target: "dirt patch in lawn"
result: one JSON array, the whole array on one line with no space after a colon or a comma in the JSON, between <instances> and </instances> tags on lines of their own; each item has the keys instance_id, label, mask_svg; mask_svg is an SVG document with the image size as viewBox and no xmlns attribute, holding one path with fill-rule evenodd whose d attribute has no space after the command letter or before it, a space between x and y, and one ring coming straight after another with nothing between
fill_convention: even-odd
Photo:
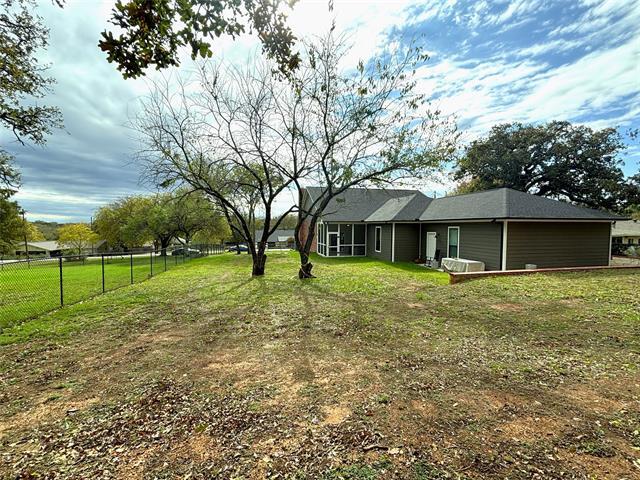
<instances>
[{"instance_id":1,"label":"dirt patch in lawn","mask_svg":"<svg viewBox=\"0 0 640 480\"><path fill-rule=\"evenodd\" d=\"M527 442L538 441L542 439L549 439L560 436L566 426L562 419L549 417L536 417L525 415L500 424L494 429L504 438L519 442Z\"/></svg>"},{"instance_id":2,"label":"dirt patch in lawn","mask_svg":"<svg viewBox=\"0 0 640 480\"><path fill-rule=\"evenodd\" d=\"M628 382L623 381L613 382L609 380L604 382L594 382L590 385L578 384L560 387L556 393L563 398L565 398L572 404L587 412L600 414L604 414L628 408L636 408L640 407L640 396L637 395L637 389L636 387L635 401L624 400L617 398L612 398L608 395L620 395L621 389L629 386Z\"/></svg>"},{"instance_id":3,"label":"dirt patch in lawn","mask_svg":"<svg viewBox=\"0 0 640 480\"><path fill-rule=\"evenodd\" d=\"M18 413L7 420L0 423L0 434L12 429L18 429L33 428L56 420L65 416L73 415L88 408L92 405L99 403L100 397L93 397L82 400L72 400L56 397L47 396L43 398L34 406Z\"/></svg>"},{"instance_id":4,"label":"dirt patch in lawn","mask_svg":"<svg viewBox=\"0 0 640 480\"><path fill-rule=\"evenodd\" d=\"M341 423L347 419L351 413L351 409L343 405L333 405L329 406L322 407L324 417L322 424L325 425L337 425Z\"/></svg>"},{"instance_id":5,"label":"dirt patch in lawn","mask_svg":"<svg viewBox=\"0 0 640 480\"><path fill-rule=\"evenodd\" d=\"M489 307L495 310L509 312L518 312L522 310L523 310L524 306L522 304L510 303L501 303L497 304L493 304Z\"/></svg>"}]
</instances>

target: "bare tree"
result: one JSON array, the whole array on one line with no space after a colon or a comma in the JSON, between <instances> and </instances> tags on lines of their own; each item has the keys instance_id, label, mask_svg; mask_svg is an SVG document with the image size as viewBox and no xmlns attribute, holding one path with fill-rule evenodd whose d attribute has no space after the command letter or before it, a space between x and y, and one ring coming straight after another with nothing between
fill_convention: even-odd
<instances>
[{"instance_id":1,"label":"bare tree","mask_svg":"<svg viewBox=\"0 0 640 480\"><path fill-rule=\"evenodd\" d=\"M144 146L137 158L144 163L148 176L158 187L185 186L195 191L200 191L217 204L234 232L247 242L253 260L252 275L263 275L265 270L267 238L277 229L282 218L292 211L294 206L283 215L274 216L274 204L279 195L295 186L296 180L304 176L307 166L292 158L290 142L285 141L286 124L282 122L286 115L281 104L292 105L296 102L283 102L282 98L293 91L289 82L274 75L268 63L256 60L251 67L234 68L211 62L202 63L194 81L164 79L153 84L151 92L143 101L141 113L132 123L139 134ZM257 215L265 220L259 232L253 232Z\"/></svg>"},{"instance_id":2,"label":"bare tree","mask_svg":"<svg viewBox=\"0 0 640 480\"><path fill-rule=\"evenodd\" d=\"M293 80L299 99L294 105L303 121L295 124L296 139L291 142L297 156L306 158L309 169L304 181L324 187L322 192L308 207L299 206L299 217L295 232L296 245L300 258L299 278L312 277L309 257L317 221L332 199L350 187L374 185L383 187L407 178L420 179L433 174L454 152L458 137L455 121L432 107L424 92L420 92L415 78L416 70L429 58L416 46L390 48L366 63L362 62L349 71L344 68L349 47L344 38L332 33L307 46L304 59ZM298 189L302 189L301 177L293 180Z\"/></svg>"}]
</instances>

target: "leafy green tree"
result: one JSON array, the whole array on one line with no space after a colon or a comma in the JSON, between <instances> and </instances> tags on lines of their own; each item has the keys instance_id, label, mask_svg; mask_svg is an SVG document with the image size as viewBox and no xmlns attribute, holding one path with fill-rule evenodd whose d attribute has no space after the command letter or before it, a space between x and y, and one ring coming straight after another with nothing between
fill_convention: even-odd
<instances>
[{"instance_id":1,"label":"leafy green tree","mask_svg":"<svg viewBox=\"0 0 640 480\"><path fill-rule=\"evenodd\" d=\"M81 255L95 244L99 238L97 234L91 230L89 225L81 223L69 224L60 227L59 232L58 244L63 247L79 255Z\"/></svg>"},{"instance_id":2,"label":"leafy green tree","mask_svg":"<svg viewBox=\"0 0 640 480\"><path fill-rule=\"evenodd\" d=\"M264 53L278 64L280 72L287 74L298 66L300 58L293 50L295 38L287 24L284 7L293 5L297 0L277 0L131 0L123 2L119 0L113 10L111 22L121 33L116 36L110 31L104 31L98 46L108 54L108 61L116 63L124 78L140 77L148 67L154 66L158 69L179 65L179 49L185 46L191 49L191 57L212 57L213 51L210 40L224 35L234 38L248 31L255 31L263 46Z\"/></svg>"},{"instance_id":3,"label":"leafy green tree","mask_svg":"<svg viewBox=\"0 0 640 480\"><path fill-rule=\"evenodd\" d=\"M105 240L111 249L115 250L136 248L153 239L146 226L142 220L149 205L148 199L141 196L128 196L100 208L96 213L94 221L94 228L101 238Z\"/></svg>"},{"instance_id":4,"label":"leafy green tree","mask_svg":"<svg viewBox=\"0 0 640 480\"><path fill-rule=\"evenodd\" d=\"M298 218L297 214L288 214L283 217L280 222L279 229L291 230L295 229L297 224ZM263 217L256 219L256 228L262 228L264 221ZM281 220L277 216L276 219Z\"/></svg>"},{"instance_id":5,"label":"leafy green tree","mask_svg":"<svg viewBox=\"0 0 640 480\"><path fill-rule=\"evenodd\" d=\"M23 219L22 210L17 203L0 197L0 254L4 255L13 254L16 249L16 244L26 241L41 241L46 239L35 224Z\"/></svg>"},{"instance_id":6,"label":"leafy green tree","mask_svg":"<svg viewBox=\"0 0 640 480\"><path fill-rule=\"evenodd\" d=\"M31 222L27 221L23 223L23 230L26 235L27 240L33 242L41 241L45 241L45 237L36 224Z\"/></svg>"},{"instance_id":7,"label":"leafy green tree","mask_svg":"<svg viewBox=\"0 0 640 480\"><path fill-rule=\"evenodd\" d=\"M172 196L168 193L163 193L150 198L146 198L148 205L142 216L137 219L137 223L141 230L146 229L152 237L155 245L156 250L160 249L162 254L166 256L166 250L173 239L177 237L178 231L178 226L173 217L173 211Z\"/></svg>"},{"instance_id":8,"label":"leafy green tree","mask_svg":"<svg viewBox=\"0 0 640 480\"><path fill-rule=\"evenodd\" d=\"M19 206L16 202L0 197L0 254L5 255L13 254L15 251L15 244L23 238L24 230L24 224L21 215L21 211Z\"/></svg>"},{"instance_id":9,"label":"leafy green tree","mask_svg":"<svg viewBox=\"0 0 640 480\"><path fill-rule=\"evenodd\" d=\"M217 244L223 243L232 237L232 232L226 220L222 215L214 218L206 228L195 233L192 239L192 243Z\"/></svg>"},{"instance_id":10,"label":"leafy green tree","mask_svg":"<svg viewBox=\"0 0 640 480\"><path fill-rule=\"evenodd\" d=\"M45 240L58 240L58 234L57 232L61 224L55 222L35 221L34 224L43 235Z\"/></svg>"},{"instance_id":11,"label":"leafy green tree","mask_svg":"<svg viewBox=\"0 0 640 480\"><path fill-rule=\"evenodd\" d=\"M519 123L505 124L494 126L487 137L472 142L458 162L453 178L463 182L460 190L466 192L502 187L507 187L541 196L567 200L587 207L623 211L632 187L626 188L624 174L620 167L622 163L620 156L625 147L619 132L612 128L597 130L567 122L554 121L543 125L526 125Z\"/></svg>"},{"instance_id":12,"label":"leafy green tree","mask_svg":"<svg viewBox=\"0 0 640 480\"><path fill-rule=\"evenodd\" d=\"M207 198L200 192L191 192L179 190L173 194L173 199L171 203L171 221L175 224L177 233L187 244L193 241L194 236L200 232L206 231L209 236L219 239L224 238L229 229L223 216L220 211L212 201Z\"/></svg>"},{"instance_id":13,"label":"leafy green tree","mask_svg":"<svg viewBox=\"0 0 640 480\"><path fill-rule=\"evenodd\" d=\"M0 0L0 126L9 130L21 144L27 141L37 144L44 144L46 135L53 129L62 127L61 113L57 107L41 105L33 100L41 98L49 91L54 80L43 75L46 67L37 60L37 52L48 45L48 30L44 25L41 18L34 13L36 5L34 0ZM17 171L11 166L12 156L0 148L0 194L6 198L14 192L19 182ZM61 5L61 1L56 1L57 5Z\"/></svg>"},{"instance_id":14,"label":"leafy green tree","mask_svg":"<svg viewBox=\"0 0 640 480\"><path fill-rule=\"evenodd\" d=\"M15 193L20 181L20 176L18 171L13 167L12 162L13 158L7 152L0 150L0 199L8 199Z\"/></svg>"}]
</instances>

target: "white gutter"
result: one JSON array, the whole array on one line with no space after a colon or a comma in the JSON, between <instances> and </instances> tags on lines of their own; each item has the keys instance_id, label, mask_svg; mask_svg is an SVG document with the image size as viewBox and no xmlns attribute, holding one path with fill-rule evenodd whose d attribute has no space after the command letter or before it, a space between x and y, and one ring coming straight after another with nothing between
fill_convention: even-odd
<instances>
[{"instance_id":1,"label":"white gutter","mask_svg":"<svg viewBox=\"0 0 640 480\"><path fill-rule=\"evenodd\" d=\"M503 271L507 271L507 254L508 232L508 221L504 219L503 223L502 236L502 264L501 266Z\"/></svg>"},{"instance_id":2,"label":"white gutter","mask_svg":"<svg viewBox=\"0 0 640 480\"><path fill-rule=\"evenodd\" d=\"M395 262L395 223L392 223L392 243L391 248L392 250L391 255L391 259L392 263Z\"/></svg>"},{"instance_id":3,"label":"white gutter","mask_svg":"<svg viewBox=\"0 0 640 480\"><path fill-rule=\"evenodd\" d=\"M609 245L609 251L608 262L608 266L611 266L612 258L612 237L613 223L615 222L611 222L610 225Z\"/></svg>"}]
</instances>

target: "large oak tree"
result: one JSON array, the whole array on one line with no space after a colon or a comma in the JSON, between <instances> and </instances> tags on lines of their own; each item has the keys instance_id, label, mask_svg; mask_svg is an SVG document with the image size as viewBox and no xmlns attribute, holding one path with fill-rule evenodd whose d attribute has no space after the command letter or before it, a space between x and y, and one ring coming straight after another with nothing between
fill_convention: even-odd
<instances>
[{"instance_id":1,"label":"large oak tree","mask_svg":"<svg viewBox=\"0 0 640 480\"><path fill-rule=\"evenodd\" d=\"M583 125L576 125L563 121L554 121L546 124L532 125L517 123L502 124L493 127L487 136L472 142L458 162L454 177L463 183L459 191L468 192L500 187L507 187L541 196L565 200L588 207L622 212L634 194L636 187L633 182L627 181L621 168L622 162L620 155L625 148L621 134L614 127L596 130Z\"/></svg>"}]
</instances>

